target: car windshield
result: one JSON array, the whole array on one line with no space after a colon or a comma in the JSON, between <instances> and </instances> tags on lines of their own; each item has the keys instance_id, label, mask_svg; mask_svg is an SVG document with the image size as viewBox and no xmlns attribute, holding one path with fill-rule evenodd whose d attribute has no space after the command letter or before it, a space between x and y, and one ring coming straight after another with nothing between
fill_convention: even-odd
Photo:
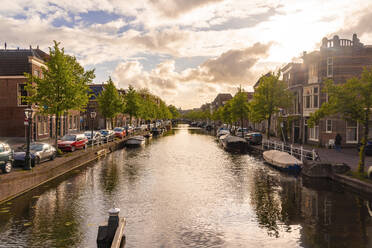
<instances>
[{"instance_id":1,"label":"car windshield","mask_svg":"<svg viewBox=\"0 0 372 248\"><path fill-rule=\"evenodd\" d=\"M42 151L43 149L43 144L31 144L30 149L30 150L37 151Z\"/></svg>"},{"instance_id":2,"label":"car windshield","mask_svg":"<svg viewBox=\"0 0 372 248\"><path fill-rule=\"evenodd\" d=\"M75 135L66 135L64 136L63 136L61 140L66 141L75 141L76 137Z\"/></svg>"},{"instance_id":3,"label":"car windshield","mask_svg":"<svg viewBox=\"0 0 372 248\"><path fill-rule=\"evenodd\" d=\"M120 128L114 128L114 131L122 131L122 129Z\"/></svg>"}]
</instances>

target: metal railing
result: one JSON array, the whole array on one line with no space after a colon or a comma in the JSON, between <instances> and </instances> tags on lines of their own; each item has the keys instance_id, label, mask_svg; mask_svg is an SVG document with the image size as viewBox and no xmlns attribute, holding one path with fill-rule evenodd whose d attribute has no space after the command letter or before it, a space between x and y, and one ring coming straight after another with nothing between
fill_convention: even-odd
<instances>
[{"instance_id":1,"label":"metal railing","mask_svg":"<svg viewBox=\"0 0 372 248\"><path fill-rule=\"evenodd\" d=\"M320 160L320 158L318 154L315 149L310 150L306 149L305 149L301 146L295 146L291 144L286 144L283 142L271 140L263 140L262 143L262 148L267 150L270 149L282 151L286 152L302 161L307 160Z\"/></svg>"}]
</instances>

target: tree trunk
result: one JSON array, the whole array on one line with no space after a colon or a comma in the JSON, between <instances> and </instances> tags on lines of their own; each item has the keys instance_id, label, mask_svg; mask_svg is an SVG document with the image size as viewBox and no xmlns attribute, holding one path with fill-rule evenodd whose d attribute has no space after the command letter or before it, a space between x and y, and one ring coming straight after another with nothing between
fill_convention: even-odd
<instances>
[{"instance_id":1,"label":"tree trunk","mask_svg":"<svg viewBox=\"0 0 372 248\"><path fill-rule=\"evenodd\" d=\"M130 120L129 121L131 126L132 124L132 115L131 114L129 116Z\"/></svg>"},{"instance_id":2,"label":"tree trunk","mask_svg":"<svg viewBox=\"0 0 372 248\"><path fill-rule=\"evenodd\" d=\"M241 126L242 134L242 138L244 138L244 128L243 130L244 126L243 121L243 116L241 116Z\"/></svg>"},{"instance_id":3,"label":"tree trunk","mask_svg":"<svg viewBox=\"0 0 372 248\"><path fill-rule=\"evenodd\" d=\"M359 154L360 158L358 166L358 171L360 174L364 174L365 156L365 150L367 142L369 130L368 124L369 120L369 108L367 108L365 114L364 132L362 140Z\"/></svg>"},{"instance_id":4,"label":"tree trunk","mask_svg":"<svg viewBox=\"0 0 372 248\"><path fill-rule=\"evenodd\" d=\"M115 128L114 127L114 123L113 118L110 118L111 125L111 129Z\"/></svg>"},{"instance_id":5,"label":"tree trunk","mask_svg":"<svg viewBox=\"0 0 372 248\"><path fill-rule=\"evenodd\" d=\"M271 116L270 114L267 120L268 123L267 128L267 139L269 140L270 139L270 135L271 121Z\"/></svg>"},{"instance_id":6,"label":"tree trunk","mask_svg":"<svg viewBox=\"0 0 372 248\"><path fill-rule=\"evenodd\" d=\"M55 123L56 121L55 126L55 148L58 149L58 139L59 123L59 114L56 114Z\"/></svg>"}]
</instances>

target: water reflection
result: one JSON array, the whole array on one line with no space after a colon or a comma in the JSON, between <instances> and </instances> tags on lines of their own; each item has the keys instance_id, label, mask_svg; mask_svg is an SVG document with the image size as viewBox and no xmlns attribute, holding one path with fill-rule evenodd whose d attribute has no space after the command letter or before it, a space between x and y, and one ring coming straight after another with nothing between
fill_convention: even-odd
<instances>
[{"instance_id":1,"label":"water reflection","mask_svg":"<svg viewBox=\"0 0 372 248\"><path fill-rule=\"evenodd\" d=\"M106 221L108 209L114 206L120 207L127 218L127 247L307 247L372 247L372 220L367 199L349 192L342 188L325 181L312 182L280 173L265 165L257 158L247 155L228 154L215 142L215 138L198 129L188 129L183 126L166 133L163 137L150 139L143 148L116 151L95 164L69 174L64 178L39 188L16 199L0 206L0 247L94 247L98 225Z\"/></svg>"}]
</instances>

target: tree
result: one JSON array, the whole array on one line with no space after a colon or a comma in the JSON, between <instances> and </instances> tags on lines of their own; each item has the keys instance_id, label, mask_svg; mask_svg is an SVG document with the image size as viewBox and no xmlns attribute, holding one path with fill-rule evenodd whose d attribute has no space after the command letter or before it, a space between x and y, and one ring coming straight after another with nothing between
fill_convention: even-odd
<instances>
[{"instance_id":1,"label":"tree","mask_svg":"<svg viewBox=\"0 0 372 248\"><path fill-rule=\"evenodd\" d=\"M280 74L279 71L276 75L272 74L266 76L262 76L259 81L259 85L255 91L251 105L251 117L252 121L257 122L267 120L267 139L271 138L270 137L271 117L282 109L286 109L290 107L292 103L292 93L286 90L286 85L283 81L279 79Z\"/></svg>"},{"instance_id":2,"label":"tree","mask_svg":"<svg viewBox=\"0 0 372 248\"><path fill-rule=\"evenodd\" d=\"M42 68L42 73L43 77L36 77L31 74L25 73L27 80L27 84L26 89L29 93L25 100L30 104L36 104L39 112L43 114L50 114L56 116L55 145L57 147L58 134L59 128L59 120L61 115L71 109L82 111L87 105L89 100L88 95L89 88L87 84L91 82L95 77L94 70L85 71L83 67L77 62L76 58L65 54L64 52L64 48L60 49L58 42L54 41L54 45L53 48L49 48L49 54L50 56L46 63L47 68Z\"/></svg>"},{"instance_id":3,"label":"tree","mask_svg":"<svg viewBox=\"0 0 372 248\"><path fill-rule=\"evenodd\" d=\"M348 121L352 121L359 122L364 128L363 136L360 149L360 158L358 166L358 173L364 173L365 157L365 148L368 137L369 127L368 126L372 104L372 68L370 69L364 68L360 78L355 77L348 80L343 84L336 84L331 80L326 80L324 90L328 95L328 102L322 104L322 106L314 113L310 115L309 124L311 128L314 124L322 118L326 116L337 114L341 115L342 118Z\"/></svg>"},{"instance_id":4,"label":"tree","mask_svg":"<svg viewBox=\"0 0 372 248\"><path fill-rule=\"evenodd\" d=\"M241 128L243 128L243 123L244 119L247 119L249 114L249 106L247 96L245 92L243 91L241 87L240 87L238 91L231 101L231 114L233 118L233 119L240 120ZM242 131L242 135L244 136L244 134Z\"/></svg>"},{"instance_id":5,"label":"tree","mask_svg":"<svg viewBox=\"0 0 372 248\"><path fill-rule=\"evenodd\" d=\"M123 107L123 101L112 80L110 76L107 82L104 86L104 90L103 91L97 98L98 106L99 110L101 113L105 118L109 118L111 123L111 127L114 127L113 120L121 111Z\"/></svg>"},{"instance_id":6,"label":"tree","mask_svg":"<svg viewBox=\"0 0 372 248\"><path fill-rule=\"evenodd\" d=\"M172 116L172 119L176 119L179 118L180 114L177 108L173 105L169 105L168 108Z\"/></svg>"},{"instance_id":7,"label":"tree","mask_svg":"<svg viewBox=\"0 0 372 248\"><path fill-rule=\"evenodd\" d=\"M129 115L130 119L130 125L132 125L132 117L138 117L140 113L141 107L140 97L136 91L133 87L134 86L129 85L128 91L124 98L123 112Z\"/></svg>"}]
</instances>

